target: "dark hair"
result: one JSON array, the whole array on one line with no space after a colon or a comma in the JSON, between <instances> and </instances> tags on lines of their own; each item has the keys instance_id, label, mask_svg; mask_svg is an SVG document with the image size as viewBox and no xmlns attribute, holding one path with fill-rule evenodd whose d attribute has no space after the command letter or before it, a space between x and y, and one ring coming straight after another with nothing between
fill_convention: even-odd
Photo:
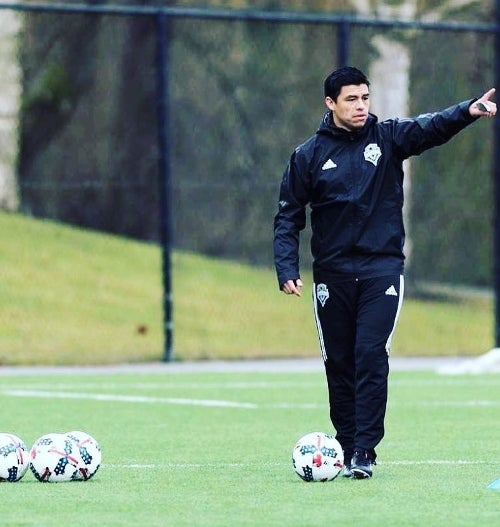
<instances>
[{"instance_id":1,"label":"dark hair","mask_svg":"<svg viewBox=\"0 0 500 527\"><path fill-rule=\"evenodd\" d=\"M362 84L371 85L363 72L353 67L347 66L336 70L330 73L324 82L324 93L325 97L331 97L335 102L343 86L352 85L358 86Z\"/></svg>"}]
</instances>

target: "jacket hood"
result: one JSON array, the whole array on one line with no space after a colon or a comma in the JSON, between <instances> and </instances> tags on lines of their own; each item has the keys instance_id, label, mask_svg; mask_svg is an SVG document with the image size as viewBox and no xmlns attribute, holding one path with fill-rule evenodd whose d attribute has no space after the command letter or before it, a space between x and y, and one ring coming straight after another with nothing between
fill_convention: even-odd
<instances>
[{"instance_id":1,"label":"jacket hood","mask_svg":"<svg viewBox=\"0 0 500 527\"><path fill-rule=\"evenodd\" d=\"M378 120L376 116L370 113L364 126L358 130L354 131L349 131L343 128L338 127L334 123L331 111L326 111L324 115L316 133L323 135L332 135L336 137L346 137L359 136L364 135L367 129L374 125Z\"/></svg>"}]
</instances>

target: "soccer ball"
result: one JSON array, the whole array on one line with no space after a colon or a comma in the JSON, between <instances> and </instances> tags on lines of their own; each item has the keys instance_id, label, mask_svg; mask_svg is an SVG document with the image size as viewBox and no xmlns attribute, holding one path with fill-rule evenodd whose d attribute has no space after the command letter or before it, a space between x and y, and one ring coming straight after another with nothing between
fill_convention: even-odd
<instances>
[{"instance_id":1,"label":"soccer ball","mask_svg":"<svg viewBox=\"0 0 500 527\"><path fill-rule=\"evenodd\" d=\"M305 481L330 481L336 478L343 467L343 451L341 446L334 436L320 432L313 432L305 435L298 440L293 450L292 455L293 467L298 476Z\"/></svg>"},{"instance_id":2,"label":"soccer ball","mask_svg":"<svg viewBox=\"0 0 500 527\"><path fill-rule=\"evenodd\" d=\"M32 446L30 453L30 468L36 479L42 482L61 482L71 480L75 478L78 468L81 463L80 453L77 444L65 434L57 433L49 433L37 439Z\"/></svg>"},{"instance_id":3,"label":"soccer ball","mask_svg":"<svg viewBox=\"0 0 500 527\"><path fill-rule=\"evenodd\" d=\"M76 445L79 451L80 458L80 462L78 466L77 471L73 478L79 480L87 480L94 476L100 466L102 457L100 445L92 436L85 432L81 431L71 431L66 434Z\"/></svg>"},{"instance_id":4,"label":"soccer ball","mask_svg":"<svg viewBox=\"0 0 500 527\"><path fill-rule=\"evenodd\" d=\"M14 482L20 480L25 474L29 466L29 452L24 442L16 435L9 433L0 433L0 481Z\"/></svg>"}]
</instances>

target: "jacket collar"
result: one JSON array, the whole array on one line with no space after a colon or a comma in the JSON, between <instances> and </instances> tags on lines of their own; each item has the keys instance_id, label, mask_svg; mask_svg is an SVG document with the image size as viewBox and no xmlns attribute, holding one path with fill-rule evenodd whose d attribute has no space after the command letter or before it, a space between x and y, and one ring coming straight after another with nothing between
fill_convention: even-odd
<instances>
[{"instance_id":1,"label":"jacket collar","mask_svg":"<svg viewBox=\"0 0 500 527\"><path fill-rule=\"evenodd\" d=\"M367 132L378 120L376 116L370 113L365 124L361 129L354 131L349 131L335 125L331 111L327 111L323 116L322 120L316 133L323 135L328 135L340 138L350 139L364 136Z\"/></svg>"}]
</instances>

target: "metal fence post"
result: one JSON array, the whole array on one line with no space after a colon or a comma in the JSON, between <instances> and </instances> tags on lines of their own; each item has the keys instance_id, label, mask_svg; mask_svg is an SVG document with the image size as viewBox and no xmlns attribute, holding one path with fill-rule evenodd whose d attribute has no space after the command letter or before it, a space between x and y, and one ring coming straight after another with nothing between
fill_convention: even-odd
<instances>
[{"instance_id":1,"label":"metal fence post","mask_svg":"<svg viewBox=\"0 0 500 527\"><path fill-rule=\"evenodd\" d=\"M170 362L173 358L173 310L171 260L172 238L172 214L169 147L169 105L168 82L168 15L159 12L156 16L156 69L157 91L157 112L159 179L160 201L160 219L162 258L163 306L163 318L164 340L163 361Z\"/></svg>"},{"instance_id":2,"label":"metal fence post","mask_svg":"<svg viewBox=\"0 0 500 527\"><path fill-rule=\"evenodd\" d=\"M494 335L495 347L500 347L500 154L499 150L500 146L500 120L498 116L493 123L494 136L493 147L493 190L494 194L493 213L493 274L494 296ZM495 22L496 24L494 38L494 85L499 91L500 87L500 0L496 0L495 5Z\"/></svg>"}]
</instances>

